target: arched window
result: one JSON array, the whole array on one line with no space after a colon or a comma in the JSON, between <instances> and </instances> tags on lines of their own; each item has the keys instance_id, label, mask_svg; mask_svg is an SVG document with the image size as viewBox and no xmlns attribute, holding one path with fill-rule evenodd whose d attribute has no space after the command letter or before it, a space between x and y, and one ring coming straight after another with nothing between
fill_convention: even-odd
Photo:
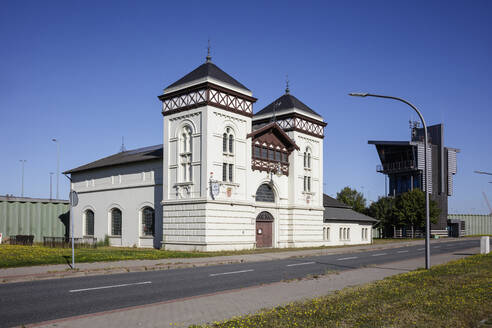
<instances>
[{"instance_id":1,"label":"arched window","mask_svg":"<svg viewBox=\"0 0 492 328\"><path fill-rule=\"evenodd\" d=\"M349 240L350 240L350 228L347 228L347 232L346 239Z\"/></svg>"},{"instance_id":2,"label":"arched window","mask_svg":"<svg viewBox=\"0 0 492 328\"><path fill-rule=\"evenodd\" d=\"M222 175L222 181L227 182L234 182L234 136L232 128L227 127L225 132L223 135L223 152Z\"/></svg>"},{"instance_id":3,"label":"arched window","mask_svg":"<svg viewBox=\"0 0 492 328\"><path fill-rule=\"evenodd\" d=\"M222 140L223 152L226 153L233 154L234 152L234 138L233 131L231 128L227 127L225 132L223 134L223 142Z\"/></svg>"},{"instance_id":4,"label":"arched window","mask_svg":"<svg viewBox=\"0 0 492 328\"><path fill-rule=\"evenodd\" d=\"M233 149L234 137L231 133L229 136L229 153L231 154L233 153Z\"/></svg>"},{"instance_id":5,"label":"arched window","mask_svg":"<svg viewBox=\"0 0 492 328\"><path fill-rule=\"evenodd\" d=\"M326 240L326 228L323 228L323 240Z\"/></svg>"},{"instance_id":6,"label":"arched window","mask_svg":"<svg viewBox=\"0 0 492 328\"><path fill-rule=\"evenodd\" d=\"M255 198L257 202L275 202L275 196L273 191L271 187L267 184L261 184L257 190Z\"/></svg>"},{"instance_id":7,"label":"arched window","mask_svg":"<svg viewBox=\"0 0 492 328\"><path fill-rule=\"evenodd\" d=\"M146 207L142 209L141 218L141 235L144 236L154 236L155 230L154 232L155 212L151 207Z\"/></svg>"},{"instance_id":8,"label":"arched window","mask_svg":"<svg viewBox=\"0 0 492 328\"><path fill-rule=\"evenodd\" d=\"M304 167L305 171L304 172L304 192L311 192L311 149L307 146L306 149L304 153Z\"/></svg>"},{"instance_id":9,"label":"arched window","mask_svg":"<svg viewBox=\"0 0 492 328\"><path fill-rule=\"evenodd\" d=\"M227 133L224 133L223 136L223 151L224 153L227 152L227 142L228 138Z\"/></svg>"},{"instance_id":10,"label":"arched window","mask_svg":"<svg viewBox=\"0 0 492 328\"><path fill-rule=\"evenodd\" d=\"M308 147L306 147L306 149L304 153L304 168L306 169L310 169L311 167L311 149Z\"/></svg>"},{"instance_id":11,"label":"arched window","mask_svg":"<svg viewBox=\"0 0 492 328\"><path fill-rule=\"evenodd\" d=\"M325 238L328 242L330 239L330 227L327 227L326 230L326 236Z\"/></svg>"},{"instance_id":12,"label":"arched window","mask_svg":"<svg viewBox=\"0 0 492 328\"><path fill-rule=\"evenodd\" d=\"M94 212L91 210L86 210L84 214L85 218L85 231L84 231L86 236L93 236L94 234Z\"/></svg>"},{"instance_id":13,"label":"arched window","mask_svg":"<svg viewBox=\"0 0 492 328\"><path fill-rule=\"evenodd\" d=\"M342 232L343 230L341 227L339 230L339 240L343 240Z\"/></svg>"},{"instance_id":14,"label":"arched window","mask_svg":"<svg viewBox=\"0 0 492 328\"><path fill-rule=\"evenodd\" d=\"M192 182L192 141L193 143L192 135L192 131L189 126L185 126L182 130L181 136L180 157L181 166L180 181L183 182Z\"/></svg>"},{"instance_id":15,"label":"arched window","mask_svg":"<svg viewBox=\"0 0 492 328\"><path fill-rule=\"evenodd\" d=\"M116 208L111 209L111 235L114 236L121 236L122 232L122 211Z\"/></svg>"}]
</instances>

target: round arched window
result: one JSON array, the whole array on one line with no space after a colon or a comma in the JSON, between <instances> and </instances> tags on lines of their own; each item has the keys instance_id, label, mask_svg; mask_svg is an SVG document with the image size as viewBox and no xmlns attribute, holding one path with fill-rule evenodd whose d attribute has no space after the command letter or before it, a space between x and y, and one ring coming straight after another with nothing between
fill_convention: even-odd
<instances>
[{"instance_id":1,"label":"round arched window","mask_svg":"<svg viewBox=\"0 0 492 328\"><path fill-rule=\"evenodd\" d=\"M270 185L266 184L261 184L257 190L255 198L257 202L275 202L275 196L273 190Z\"/></svg>"}]
</instances>

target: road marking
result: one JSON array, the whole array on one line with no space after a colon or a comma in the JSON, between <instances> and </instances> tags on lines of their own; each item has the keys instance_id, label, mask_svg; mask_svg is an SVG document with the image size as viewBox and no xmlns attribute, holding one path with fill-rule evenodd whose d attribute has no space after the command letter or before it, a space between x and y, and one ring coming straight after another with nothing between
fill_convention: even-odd
<instances>
[{"instance_id":1,"label":"road marking","mask_svg":"<svg viewBox=\"0 0 492 328\"><path fill-rule=\"evenodd\" d=\"M373 256L380 256L387 255L387 253L381 253L372 255Z\"/></svg>"},{"instance_id":2,"label":"road marking","mask_svg":"<svg viewBox=\"0 0 492 328\"><path fill-rule=\"evenodd\" d=\"M124 284L116 285L104 286L89 288L81 289L69 290L70 294L71 293L86 291L95 290L113 288L123 287L135 285L151 284L153 282L149 281L144 281L146 282L141 282Z\"/></svg>"},{"instance_id":3,"label":"road marking","mask_svg":"<svg viewBox=\"0 0 492 328\"><path fill-rule=\"evenodd\" d=\"M426 249L424 248L418 248L420 249L416 249L419 251Z\"/></svg>"},{"instance_id":4,"label":"road marking","mask_svg":"<svg viewBox=\"0 0 492 328\"><path fill-rule=\"evenodd\" d=\"M405 253L410 251L408 250L404 250L400 251L397 251L397 253Z\"/></svg>"},{"instance_id":5,"label":"road marking","mask_svg":"<svg viewBox=\"0 0 492 328\"><path fill-rule=\"evenodd\" d=\"M356 256L352 257L349 257L336 259L340 261L343 260L357 259L359 257L354 257Z\"/></svg>"},{"instance_id":6,"label":"road marking","mask_svg":"<svg viewBox=\"0 0 492 328\"><path fill-rule=\"evenodd\" d=\"M250 272L255 270L253 269L248 269L250 270L245 270L229 272L219 273L210 274L209 276L212 276L227 275L239 273Z\"/></svg>"},{"instance_id":7,"label":"road marking","mask_svg":"<svg viewBox=\"0 0 492 328\"><path fill-rule=\"evenodd\" d=\"M287 267L298 266L306 265L315 264L315 262L306 262L302 263L298 263L286 265Z\"/></svg>"}]
</instances>

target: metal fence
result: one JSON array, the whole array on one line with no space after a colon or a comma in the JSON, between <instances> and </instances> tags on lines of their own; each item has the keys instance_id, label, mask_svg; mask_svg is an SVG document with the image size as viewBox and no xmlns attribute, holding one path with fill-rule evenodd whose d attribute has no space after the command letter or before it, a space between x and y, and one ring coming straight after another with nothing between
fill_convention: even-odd
<instances>
[{"instance_id":1,"label":"metal fence","mask_svg":"<svg viewBox=\"0 0 492 328\"><path fill-rule=\"evenodd\" d=\"M449 214L447 219L458 219L465 222L465 229L466 235L492 235L492 215L486 215L464 214Z\"/></svg>"},{"instance_id":2,"label":"metal fence","mask_svg":"<svg viewBox=\"0 0 492 328\"><path fill-rule=\"evenodd\" d=\"M0 196L0 231L4 237L4 242L12 236L21 235L34 235L34 242L43 242L43 237L47 236L58 237L64 237L68 236L69 228L69 206L68 201L26 198Z\"/></svg>"},{"instance_id":3,"label":"metal fence","mask_svg":"<svg viewBox=\"0 0 492 328\"><path fill-rule=\"evenodd\" d=\"M43 246L52 247L71 248L72 242L72 238L58 237L43 237ZM74 248L97 248L97 238L87 237L81 238L74 238Z\"/></svg>"}]
</instances>

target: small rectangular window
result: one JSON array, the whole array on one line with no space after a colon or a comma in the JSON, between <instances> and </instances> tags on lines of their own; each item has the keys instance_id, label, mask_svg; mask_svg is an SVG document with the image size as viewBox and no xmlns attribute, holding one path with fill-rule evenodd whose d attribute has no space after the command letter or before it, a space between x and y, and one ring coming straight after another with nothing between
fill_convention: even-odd
<instances>
[{"instance_id":1,"label":"small rectangular window","mask_svg":"<svg viewBox=\"0 0 492 328\"><path fill-rule=\"evenodd\" d=\"M288 162L288 158L286 153L282 153L282 162L287 163Z\"/></svg>"},{"instance_id":2,"label":"small rectangular window","mask_svg":"<svg viewBox=\"0 0 492 328\"><path fill-rule=\"evenodd\" d=\"M267 157L267 150L266 148L262 148L261 151L261 158L266 159L267 159L268 155Z\"/></svg>"},{"instance_id":3,"label":"small rectangular window","mask_svg":"<svg viewBox=\"0 0 492 328\"><path fill-rule=\"evenodd\" d=\"M253 156L256 158L260 158L260 147L258 146L254 146L254 151Z\"/></svg>"},{"instance_id":4,"label":"small rectangular window","mask_svg":"<svg viewBox=\"0 0 492 328\"><path fill-rule=\"evenodd\" d=\"M229 164L229 181L232 182L233 182L233 164Z\"/></svg>"},{"instance_id":5,"label":"small rectangular window","mask_svg":"<svg viewBox=\"0 0 492 328\"><path fill-rule=\"evenodd\" d=\"M280 161L281 159L281 153L279 151L275 151L275 159L276 161Z\"/></svg>"},{"instance_id":6,"label":"small rectangular window","mask_svg":"<svg viewBox=\"0 0 492 328\"><path fill-rule=\"evenodd\" d=\"M304 176L304 186L303 190L306 191L307 191L307 178L308 177Z\"/></svg>"},{"instance_id":7,"label":"small rectangular window","mask_svg":"<svg viewBox=\"0 0 492 328\"><path fill-rule=\"evenodd\" d=\"M311 191L311 177L306 178L308 179L308 183L307 188L308 191Z\"/></svg>"},{"instance_id":8,"label":"small rectangular window","mask_svg":"<svg viewBox=\"0 0 492 328\"><path fill-rule=\"evenodd\" d=\"M268 153L268 159L273 161L274 159L274 150L269 150Z\"/></svg>"},{"instance_id":9,"label":"small rectangular window","mask_svg":"<svg viewBox=\"0 0 492 328\"><path fill-rule=\"evenodd\" d=\"M223 163L222 174L222 181L227 181L227 163Z\"/></svg>"}]
</instances>

